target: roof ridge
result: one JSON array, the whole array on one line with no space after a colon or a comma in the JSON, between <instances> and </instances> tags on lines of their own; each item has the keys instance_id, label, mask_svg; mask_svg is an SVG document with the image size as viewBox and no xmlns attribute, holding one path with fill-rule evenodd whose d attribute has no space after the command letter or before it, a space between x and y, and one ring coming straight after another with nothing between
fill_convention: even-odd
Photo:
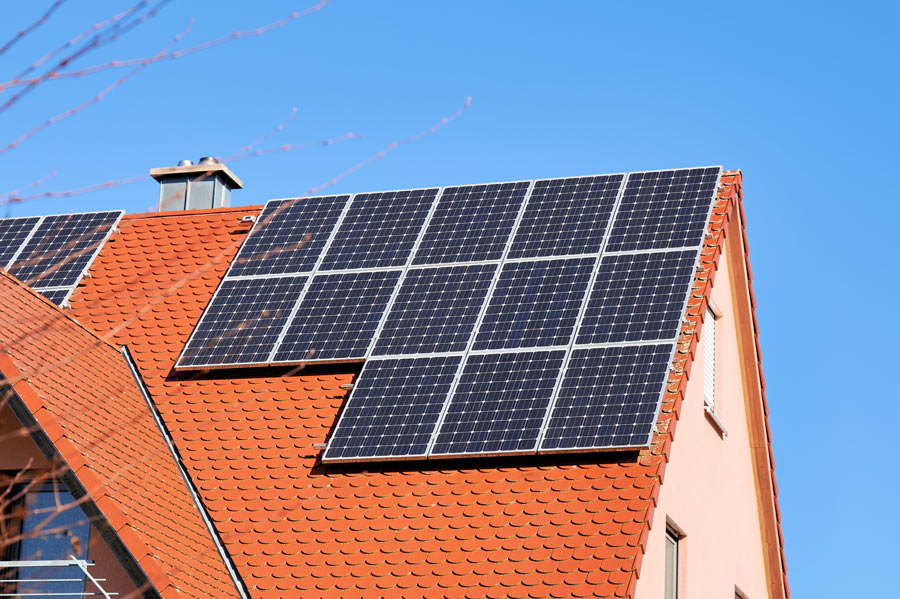
<instances>
[{"instance_id":1,"label":"roof ridge","mask_svg":"<svg viewBox=\"0 0 900 599\"><path fill-rule=\"evenodd\" d=\"M206 209L153 212L125 214L121 220L141 220L157 218L165 218L225 213L248 211L260 211L265 205L252 205Z\"/></svg>"}]
</instances>

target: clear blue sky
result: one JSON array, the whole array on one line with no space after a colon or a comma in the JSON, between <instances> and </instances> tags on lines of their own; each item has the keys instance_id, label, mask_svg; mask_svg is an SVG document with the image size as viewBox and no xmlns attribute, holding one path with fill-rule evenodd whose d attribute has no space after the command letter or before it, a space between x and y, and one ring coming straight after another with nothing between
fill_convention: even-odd
<instances>
[{"instance_id":1,"label":"clear blue sky","mask_svg":"<svg viewBox=\"0 0 900 599\"><path fill-rule=\"evenodd\" d=\"M200 155L228 155L276 125L297 105L296 121L261 147L315 141L354 131L364 139L233 163L247 188L232 195L236 205L301 194L395 141L426 128L472 97L472 106L459 120L342 180L334 191L364 191L718 164L742 170L791 586L796 597L879 597L894 594L900 520L894 510L900 488L894 442L897 369L897 265L898 81L897 4L884 2L741 4L604 3L364 2L337 0L320 12L258 38L246 39L176 61L150 66L100 102L0 156L0 194L60 169L41 190L66 189L134 175ZM156 53L195 16L196 22L179 47L270 22L313 2L178 2L116 44L82 59L80 66ZM1 79L9 79L48 49L132 2L70 2L42 28L0 58ZM2 140L10 140L50 116L90 97L123 71L45 84L0 116ZM115 209L144 212L156 202L157 186L150 180L61 201L37 201L12 207L10 215ZM0 43L39 14L47 2L5 3L0 10Z\"/></svg>"}]
</instances>

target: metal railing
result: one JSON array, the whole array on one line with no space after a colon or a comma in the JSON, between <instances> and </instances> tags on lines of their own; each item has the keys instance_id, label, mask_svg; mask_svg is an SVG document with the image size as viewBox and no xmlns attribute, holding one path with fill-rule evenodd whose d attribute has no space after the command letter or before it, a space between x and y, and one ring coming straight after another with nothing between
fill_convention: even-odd
<instances>
[{"instance_id":1,"label":"metal railing","mask_svg":"<svg viewBox=\"0 0 900 599\"><path fill-rule=\"evenodd\" d=\"M106 579L99 579L90 574L88 567L92 566L94 562L71 557L65 560L38 560L0 561L0 597L18 597L34 599L46 597L56 599L92 597L101 597L108 599L119 594L105 591L101 585ZM28 577L28 568L43 568L44 570L33 571L37 576ZM78 567L78 577L73 577L73 567Z\"/></svg>"}]
</instances>

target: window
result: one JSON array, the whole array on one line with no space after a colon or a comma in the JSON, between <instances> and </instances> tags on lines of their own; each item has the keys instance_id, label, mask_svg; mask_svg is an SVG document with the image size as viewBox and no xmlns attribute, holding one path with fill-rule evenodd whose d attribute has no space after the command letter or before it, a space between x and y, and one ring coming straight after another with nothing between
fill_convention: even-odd
<instances>
[{"instance_id":1,"label":"window","mask_svg":"<svg viewBox=\"0 0 900 599\"><path fill-rule=\"evenodd\" d=\"M710 411L715 412L716 404L716 398L715 394L716 388L716 324L717 317L715 312L712 307L708 307L705 322L702 328L702 334L704 346L704 399L705 405Z\"/></svg>"},{"instance_id":2,"label":"window","mask_svg":"<svg viewBox=\"0 0 900 599\"><path fill-rule=\"evenodd\" d=\"M665 588L664 599L678 599L679 595L678 591L679 575L679 547L680 535L671 528L667 527L665 543Z\"/></svg>"},{"instance_id":3,"label":"window","mask_svg":"<svg viewBox=\"0 0 900 599\"><path fill-rule=\"evenodd\" d=\"M59 560L86 559L90 523L74 498L59 480L3 486L10 491L2 503L2 527L3 538L0 544L0 559L4 562L0 568L0 580L4 580L0 593L74 596L78 596L85 591L85 573L76 565L60 564Z\"/></svg>"}]
</instances>

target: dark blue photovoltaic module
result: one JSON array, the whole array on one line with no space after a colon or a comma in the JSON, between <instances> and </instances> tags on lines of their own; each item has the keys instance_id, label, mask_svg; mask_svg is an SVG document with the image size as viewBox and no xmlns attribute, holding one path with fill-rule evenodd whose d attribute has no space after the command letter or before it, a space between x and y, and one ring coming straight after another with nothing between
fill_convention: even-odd
<instances>
[{"instance_id":1,"label":"dark blue photovoltaic module","mask_svg":"<svg viewBox=\"0 0 900 599\"><path fill-rule=\"evenodd\" d=\"M498 268L497 264L472 264L446 267L433 267L409 270L401 285L400 289L374 347L374 355L420 354L462 351L466 349L478 317Z\"/></svg>"},{"instance_id":2,"label":"dark blue photovoltaic module","mask_svg":"<svg viewBox=\"0 0 900 599\"><path fill-rule=\"evenodd\" d=\"M445 188L439 199L434 213L413 259L415 265L452 263L474 261L498 260L502 257L530 185L529 181L467 186Z\"/></svg>"},{"instance_id":3,"label":"dark blue photovoltaic module","mask_svg":"<svg viewBox=\"0 0 900 599\"><path fill-rule=\"evenodd\" d=\"M315 276L301 302L273 359L273 363L288 362L352 360L364 359L374 337L376 330L401 274L399 270L323 274Z\"/></svg>"},{"instance_id":4,"label":"dark blue photovoltaic module","mask_svg":"<svg viewBox=\"0 0 900 599\"><path fill-rule=\"evenodd\" d=\"M313 270L350 196L340 195L281 200L276 200L268 202L234 260L227 277L305 273Z\"/></svg>"},{"instance_id":5,"label":"dark blue photovoltaic module","mask_svg":"<svg viewBox=\"0 0 900 599\"><path fill-rule=\"evenodd\" d=\"M569 344L579 312L585 297L596 258L576 258L563 260L546 260L506 263L503 268L489 302L487 311L477 333L474 349L479 350L561 346Z\"/></svg>"},{"instance_id":6,"label":"dark blue photovoltaic module","mask_svg":"<svg viewBox=\"0 0 900 599\"><path fill-rule=\"evenodd\" d=\"M33 288L73 286L81 279L87 266L122 215L122 211L45 216L8 270L9 272Z\"/></svg>"},{"instance_id":7,"label":"dark blue photovoltaic module","mask_svg":"<svg viewBox=\"0 0 900 599\"><path fill-rule=\"evenodd\" d=\"M405 265L438 192L437 188L358 194L354 196L349 209L319 269L328 270L396 267Z\"/></svg>"},{"instance_id":8,"label":"dark blue photovoltaic module","mask_svg":"<svg viewBox=\"0 0 900 599\"><path fill-rule=\"evenodd\" d=\"M374 359L367 362L355 383L353 395L343 410L340 421L329 442L324 460L347 460L371 458L399 458L424 456L461 360L460 356L442 356L395 359Z\"/></svg>"},{"instance_id":9,"label":"dark blue photovoltaic module","mask_svg":"<svg viewBox=\"0 0 900 599\"><path fill-rule=\"evenodd\" d=\"M0 268L5 269L40 219L40 217L21 217L15 218L0 219Z\"/></svg>"},{"instance_id":10,"label":"dark blue photovoltaic module","mask_svg":"<svg viewBox=\"0 0 900 599\"><path fill-rule=\"evenodd\" d=\"M565 350L489 354L475 354L468 357L458 384L451 397L445 418L438 431L431 455L530 452L535 451L541 429L563 362Z\"/></svg>"},{"instance_id":11,"label":"dark blue photovoltaic module","mask_svg":"<svg viewBox=\"0 0 900 599\"><path fill-rule=\"evenodd\" d=\"M698 246L703 241L710 210L714 200L720 167L632 173L628 177L622 199L615 218L605 252L611 252L674 248Z\"/></svg>"},{"instance_id":12,"label":"dark blue photovoltaic module","mask_svg":"<svg viewBox=\"0 0 900 599\"><path fill-rule=\"evenodd\" d=\"M595 253L599 252L617 198L624 179L623 174L536 181L511 246L508 258L545 257Z\"/></svg>"},{"instance_id":13,"label":"dark blue photovoltaic module","mask_svg":"<svg viewBox=\"0 0 900 599\"><path fill-rule=\"evenodd\" d=\"M198 368L211 368L229 365L265 364L305 286L307 276L292 276L269 279L240 279L224 281L211 300L187 344L178 362L179 366Z\"/></svg>"},{"instance_id":14,"label":"dark blue photovoltaic module","mask_svg":"<svg viewBox=\"0 0 900 599\"><path fill-rule=\"evenodd\" d=\"M693 281L698 255L696 250L603 256L587 307L578 331L576 343L587 344L635 341L652 341L674 339L678 332L687 295Z\"/></svg>"},{"instance_id":15,"label":"dark blue photovoltaic module","mask_svg":"<svg viewBox=\"0 0 900 599\"><path fill-rule=\"evenodd\" d=\"M68 288L46 289L42 289L36 290L42 295L55 304L59 306L67 299L72 290L73 289L66 287Z\"/></svg>"},{"instance_id":16,"label":"dark blue photovoltaic module","mask_svg":"<svg viewBox=\"0 0 900 599\"><path fill-rule=\"evenodd\" d=\"M540 448L543 451L553 451L646 446L649 442L669 368L673 349L672 343L652 345L617 346L575 350L568 366Z\"/></svg>"}]
</instances>

